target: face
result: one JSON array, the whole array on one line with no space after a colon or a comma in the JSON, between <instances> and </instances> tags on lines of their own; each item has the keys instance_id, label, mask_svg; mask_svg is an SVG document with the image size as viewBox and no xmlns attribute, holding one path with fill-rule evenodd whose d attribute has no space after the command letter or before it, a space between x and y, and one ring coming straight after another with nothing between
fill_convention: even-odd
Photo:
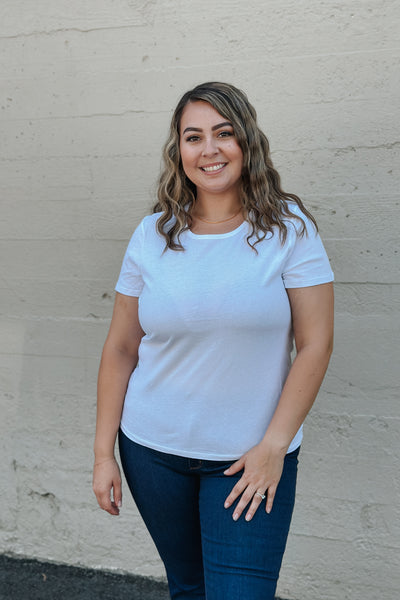
<instances>
[{"instance_id":1,"label":"face","mask_svg":"<svg viewBox=\"0 0 400 600\"><path fill-rule=\"evenodd\" d=\"M228 120L220 115L208 102L196 101L186 105L183 111L180 124L180 151L183 168L187 176L197 188L198 199L202 194L238 194L243 164L243 155L235 136L232 125Z\"/></svg>"}]
</instances>

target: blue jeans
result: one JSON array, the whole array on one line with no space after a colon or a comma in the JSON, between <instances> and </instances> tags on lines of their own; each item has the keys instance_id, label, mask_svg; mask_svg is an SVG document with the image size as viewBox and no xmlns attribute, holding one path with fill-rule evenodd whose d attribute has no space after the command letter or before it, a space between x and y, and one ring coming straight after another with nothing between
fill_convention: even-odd
<instances>
[{"instance_id":1,"label":"blue jeans","mask_svg":"<svg viewBox=\"0 0 400 600\"><path fill-rule=\"evenodd\" d=\"M132 441L120 431L119 436L119 446L122 465L128 485L143 519L154 541L166 569L170 593L173 600L205 599L210 600L273 600L290 524L294 503L299 448L286 456L283 472L276 494L272 511L267 515L264 500L250 522L245 522L244 513L236 523L232 518L233 508L224 509L224 501L241 474L226 476L222 473L233 461L227 462L193 459L163 453L140 445Z\"/></svg>"}]
</instances>

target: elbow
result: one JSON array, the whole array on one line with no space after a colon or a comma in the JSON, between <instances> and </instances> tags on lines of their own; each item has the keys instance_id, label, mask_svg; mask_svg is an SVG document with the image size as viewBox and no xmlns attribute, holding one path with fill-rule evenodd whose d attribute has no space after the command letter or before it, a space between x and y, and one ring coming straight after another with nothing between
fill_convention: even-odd
<instances>
[{"instance_id":1,"label":"elbow","mask_svg":"<svg viewBox=\"0 0 400 600\"><path fill-rule=\"evenodd\" d=\"M138 361L138 347L126 344L115 343L113 340L107 339L104 345L102 355L102 362L110 362L116 363L120 362L124 363L128 362L131 363L133 368L135 367Z\"/></svg>"},{"instance_id":2,"label":"elbow","mask_svg":"<svg viewBox=\"0 0 400 600\"><path fill-rule=\"evenodd\" d=\"M325 365L325 370L328 367L333 350L333 335L332 337L324 341L321 345L316 348L318 359L322 365Z\"/></svg>"},{"instance_id":3,"label":"elbow","mask_svg":"<svg viewBox=\"0 0 400 600\"><path fill-rule=\"evenodd\" d=\"M329 361L330 358L333 352L333 334L324 339L318 340L317 339L313 345L316 353L318 353L321 357L325 357Z\"/></svg>"},{"instance_id":4,"label":"elbow","mask_svg":"<svg viewBox=\"0 0 400 600\"><path fill-rule=\"evenodd\" d=\"M302 353L313 355L315 359L317 359L322 362L326 362L328 364L332 354L333 350L333 334L328 336L322 336L309 341L306 343L298 345L296 343L296 349L298 355Z\"/></svg>"},{"instance_id":5,"label":"elbow","mask_svg":"<svg viewBox=\"0 0 400 600\"><path fill-rule=\"evenodd\" d=\"M325 347L325 351L328 357L329 360L333 352L334 344L334 339L333 332L332 334L326 342Z\"/></svg>"}]
</instances>

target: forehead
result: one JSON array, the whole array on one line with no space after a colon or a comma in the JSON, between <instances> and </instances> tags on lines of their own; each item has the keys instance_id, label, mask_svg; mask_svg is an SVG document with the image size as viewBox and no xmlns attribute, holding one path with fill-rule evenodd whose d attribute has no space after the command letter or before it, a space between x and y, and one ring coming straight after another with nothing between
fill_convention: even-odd
<instances>
[{"instance_id":1,"label":"forehead","mask_svg":"<svg viewBox=\"0 0 400 600\"><path fill-rule=\"evenodd\" d=\"M180 122L180 130L183 131L186 127L191 126L201 128L214 125L228 120L220 114L212 105L204 101L193 101L195 102L190 102L184 107Z\"/></svg>"}]
</instances>

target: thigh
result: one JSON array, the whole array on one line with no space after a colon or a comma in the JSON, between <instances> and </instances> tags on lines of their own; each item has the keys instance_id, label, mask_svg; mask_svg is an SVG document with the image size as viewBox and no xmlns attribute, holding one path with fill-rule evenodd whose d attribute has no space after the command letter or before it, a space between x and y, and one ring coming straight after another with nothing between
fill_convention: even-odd
<instances>
[{"instance_id":1,"label":"thigh","mask_svg":"<svg viewBox=\"0 0 400 600\"><path fill-rule=\"evenodd\" d=\"M199 479L189 472L185 472L187 459L155 451L135 443L128 438L120 430L119 443L121 461L127 482L138 509L155 544L166 569L172 599L185 600L191 598L205 599L198 503Z\"/></svg>"},{"instance_id":2,"label":"thigh","mask_svg":"<svg viewBox=\"0 0 400 600\"><path fill-rule=\"evenodd\" d=\"M246 522L243 515L236 522L232 520L233 508L227 509L223 507L224 500L241 474L232 477L223 476L224 466L219 473L217 471L202 478L200 490L200 511L203 551L203 558L207 600L244 600L273 600L289 529L294 504L297 470L297 451L286 456L282 476L277 491L272 512L268 515L265 510L265 500L261 504L251 522Z\"/></svg>"}]
</instances>

